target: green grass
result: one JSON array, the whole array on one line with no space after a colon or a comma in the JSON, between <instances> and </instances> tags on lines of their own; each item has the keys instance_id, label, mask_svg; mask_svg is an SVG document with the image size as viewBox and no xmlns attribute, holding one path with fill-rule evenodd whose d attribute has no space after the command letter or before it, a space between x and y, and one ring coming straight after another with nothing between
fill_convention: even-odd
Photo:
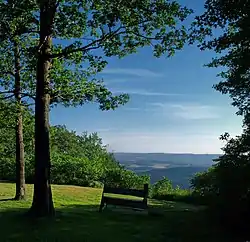
<instances>
[{"instance_id":1,"label":"green grass","mask_svg":"<svg viewBox=\"0 0 250 242\"><path fill-rule=\"evenodd\" d=\"M87 188L72 186L65 186L53 185L53 192L54 201L57 213L56 217L52 219L39 219L35 220L23 217L22 214L31 206L32 198L32 186L27 186L28 197L26 201L19 202L15 201L3 201L14 196L15 184L5 183L0 183L0 241L18 241L22 242L35 241L53 242L58 241L62 242L67 241L72 242L76 241L97 242L133 242L137 241L160 242L162 241L167 242L196 242L210 242L231 241L227 238L223 238L222 234L213 226L209 223L202 208L180 203L151 200L148 214L141 212L136 212L129 209L121 209L109 207L102 212L104 213L98 213L98 208L100 203L101 193L100 189Z\"/></svg>"}]
</instances>

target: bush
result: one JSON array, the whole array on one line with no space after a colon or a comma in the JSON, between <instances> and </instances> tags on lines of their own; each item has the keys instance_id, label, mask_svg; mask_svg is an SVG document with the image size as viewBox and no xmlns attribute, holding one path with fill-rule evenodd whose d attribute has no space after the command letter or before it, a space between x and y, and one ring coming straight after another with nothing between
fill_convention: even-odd
<instances>
[{"instance_id":1,"label":"bush","mask_svg":"<svg viewBox=\"0 0 250 242\"><path fill-rule=\"evenodd\" d=\"M103 178L103 184L104 182L107 186L116 187L128 188L135 189L143 189L144 185L145 184L149 184L150 182L150 177L146 175L139 176L134 172L121 167L118 168L109 170L106 170L106 171Z\"/></svg>"},{"instance_id":2,"label":"bush","mask_svg":"<svg viewBox=\"0 0 250 242\"><path fill-rule=\"evenodd\" d=\"M150 190L150 197L154 199L169 201L176 201L194 204L199 204L199 203L196 197L193 196L191 190L182 189L178 186L175 188L173 188L172 183L168 178L165 177L154 184L152 186Z\"/></svg>"},{"instance_id":3,"label":"bush","mask_svg":"<svg viewBox=\"0 0 250 242\"><path fill-rule=\"evenodd\" d=\"M215 165L207 171L199 174L192 180L193 193L201 199L205 200L211 214L216 217L215 219L220 221L222 225L231 230L240 231L241 234L248 233L247 227L250 226L249 220L250 210L249 206L250 202L250 179L249 175L250 165L250 157L249 153L250 147L250 136L248 132L242 135L232 139L227 139L227 143L223 149L225 153L217 159Z\"/></svg>"},{"instance_id":4,"label":"bush","mask_svg":"<svg viewBox=\"0 0 250 242\"><path fill-rule=\"evenodd\" d=\"M208 206L212 206L212 205L218 198L219 191L216 184L216 171L215 167L211 167L206 171L198 173L191 179L192 196L196 198L199 202L200 203Z\"/></svg>"},{"instance_id":5,"label":"bush","mask_svg":"<svg viewBox=\"0 0 250 242\"><path fill-rule=\"evenodd\" d=\"M158 181L154 184L153 185L151 189L151 197L154 198L161 198L172 193L174 189L172 184L170 180L168 178L164 177L162 177L164 178Z\"/></svg>"}]
</instances>

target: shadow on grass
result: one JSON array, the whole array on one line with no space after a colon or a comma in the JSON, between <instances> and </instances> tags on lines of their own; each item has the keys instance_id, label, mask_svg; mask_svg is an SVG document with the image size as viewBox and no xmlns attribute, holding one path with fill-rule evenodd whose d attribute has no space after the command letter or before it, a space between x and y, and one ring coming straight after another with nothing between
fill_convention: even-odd
<instances>
[{"instance_id":1,"label":"shadow on grass","mask_svg":"<svg viewBox=\"0 0 250 242\"><path fill-rule=\"evenodd\" d=\"M15 201L15 199L13 198L7 198L5 199L0 199L0 202L11 201Z\"/></svg>"},{"instance_id":2,"label":"shadow on grass","mask_svg":"<svg viewBox=\"0 0 250 242\"><path fill-rule=\"evenodd\" d=\"M15 181L13 180L14 181L7 180L0 180L0 183L13 183Z\"/></svg>"},{"instance_id":3,"label":"shadow on grass","mask_svg":"<svg viewBox=\"0 0 250 242\"><path fill-rule=\"evenodd\" d=\"M190 193L191 194L184 194L172 193L174 194L170 194L154 196L154 199L166 201L170 201L181 202L188 204L196 205L200 206L204 205L208 205L207 197L206 199L205 199L199 196L196 196Z\"/></svg>"},{"instance_id":4,"label":"shadow on grass","mask_svg":"<svg viewBox=\"0 0 250 242\"><path fill-rule=\"evenodd\" d=\"M115 209L107 208L101 213L98 212L98 206L82 205L76 204L57 209L56 217L52 219L41 218L36 220L23 216L27 210L23 208L3 210L0 214L1 241L67 241L108 242L116 241L123 242L146 241L150 242L152 241L159 242L163 241L182 242L199 242L203 241L206 242L235 241L225 237L214 227L207 223L204 212L180 211L165 211L161 213L158 208L149 211L149 214L142 213L124 209Z\"/></svg>"}]
</instances>

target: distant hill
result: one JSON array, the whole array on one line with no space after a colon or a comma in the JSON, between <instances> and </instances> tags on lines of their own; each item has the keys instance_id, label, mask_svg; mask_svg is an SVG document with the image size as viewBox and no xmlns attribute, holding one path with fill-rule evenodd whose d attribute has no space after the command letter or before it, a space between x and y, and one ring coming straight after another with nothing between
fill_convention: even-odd
<instances>
[{"instance_id":1,"label":"distant hill","mask_svg":"<svg viewBox=\"0 0 250 242\"><path fill-rule=\"evenodd\" d=\"M178 185L183 188L188 188L190 179L195 173L200 172L205 170L213 164L213 159L219 158L219 154L186 154L152 153L115 153L115 158L123 165L128 169L132 170L140 174L149 174L151 177L151 182L154 183L159 180L164 176L168 177L172 181L174 186Z\"/></svg>"},{"instance_id":2,"label":"distant hill","mask_svg":"<svg viewBox=\"0 0 250 242\"><path fill-rule=\"evenodd\" d=\"M174 187L179 186L186 189L190 187L190 183L189 182L191 178L192 177L193 177L195 173L204 171L209 167L194 167L190 166L192 167L179 167L163 169L153 169L144 173L144 172L141 174L145 173L151 176L151 183L155 183L156 182L164 176L170 179L171 180Z\"/></svg>"}]
</instances>

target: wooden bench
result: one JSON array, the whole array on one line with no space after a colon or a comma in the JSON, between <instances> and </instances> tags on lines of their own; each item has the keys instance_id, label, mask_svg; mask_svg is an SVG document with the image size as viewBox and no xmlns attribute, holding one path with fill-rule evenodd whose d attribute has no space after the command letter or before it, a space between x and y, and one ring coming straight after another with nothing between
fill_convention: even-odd
<instances>
[{"instance_id":1,"label":"wooden bench","mask_svg":"<svg viewBox=\"0 0 250 242\"><path fill-rule=\"evenodd\" d=\"M148 207L147 203L148 195L148 184L144 184L144 189L142 190L131 189L115 188L108 187L104 185L101 202L99 210L99 212L102 212L104 206L110 204L110 205L114 205L128 207L140 209L147 209ZM140 200L133 199L130 199L115 197L108 196L107 193L112 194L114 194L127 195L144 198Z\"/></svg>"}]
</instances>

